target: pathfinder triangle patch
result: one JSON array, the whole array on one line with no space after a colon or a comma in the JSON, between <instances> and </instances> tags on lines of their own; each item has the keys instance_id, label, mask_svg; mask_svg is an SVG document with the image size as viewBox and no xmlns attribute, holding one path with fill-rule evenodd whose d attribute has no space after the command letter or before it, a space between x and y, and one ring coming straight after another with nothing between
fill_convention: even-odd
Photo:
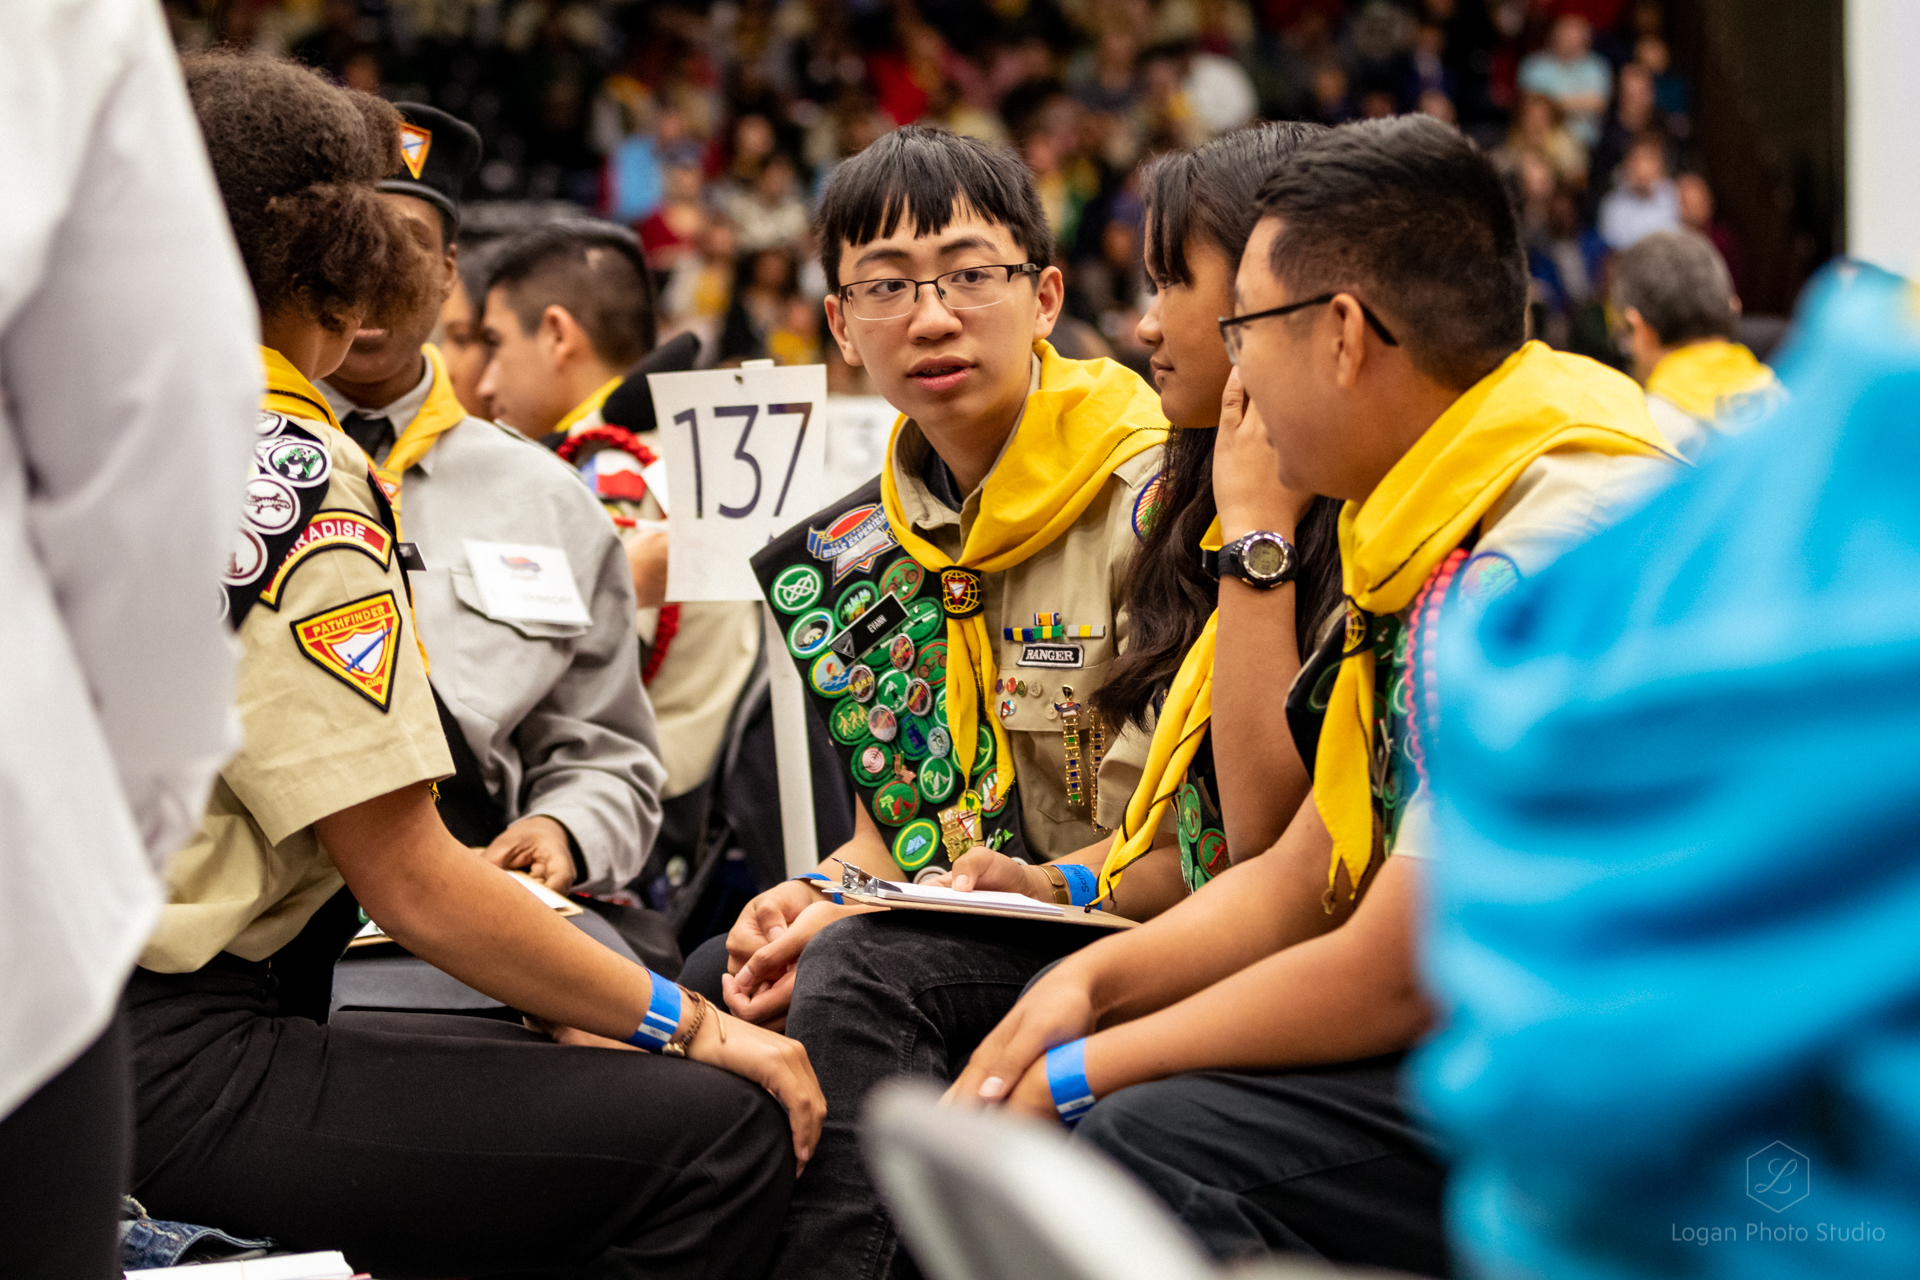
<instances>
[{"instance_id":1,"label":"pathfinder triangle patch","mask_svg":"<svg viewBox=\"0 0 1920 1280\"><path fill-rule=\"evenodd\" d=\"M390 590L291 623L297 645L308 658L386 712L390 704L400 633L401 613Z\"/></svg>"},{"instance_id":2,"label":"pathfinder triangle patch","mask_svg":"<svg viewBox=\"0 0 1920 1280\"><path fill-rule=\"evenodd\" d=\"M431 145L431 132L410 123L403 123L400 128L400 141L405 165L416 182L420 179Z\"/></svg>"}]
</instances>

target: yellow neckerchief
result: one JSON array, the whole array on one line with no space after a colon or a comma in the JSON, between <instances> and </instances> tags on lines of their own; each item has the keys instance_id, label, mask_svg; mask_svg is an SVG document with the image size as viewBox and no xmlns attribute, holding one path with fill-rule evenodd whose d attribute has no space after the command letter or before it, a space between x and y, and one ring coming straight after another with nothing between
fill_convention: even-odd
<instances>
[{"instance_id":1,"label":"yellow neckerchief","mask_svg":"<svg viewBox=\"0 0 1920 1280\"><path fill-rule=\"evenodd\" d=\"M1218 618L1216 608L1181 661L1155 725L1141 776L1126 806L1123 824L1116 832L1099 877L1099 898L1109 899L1126 868L1150 851L1167 807L1182 784L1210 724L1214 659ZM1217 515L1198 545L1204 550L1220 550L1224 539Z\"/></svg>"},{"instance_id":2,"label":"yellow neckerchief","mask_svg":"<svg viewBox=\"0 0 1920 1280\"><path fill-rule=\"evenodd\" d=\"M1657 363L1647 382L1647 394L1660 396L1697 420L1710 421L1716 416L1716 405L1724 397L1755 391L1773 383L1774 373L1742 344L1718 339L1687 344L1668 353Z\"/></svg>"},{"instance_id":3,"label":"yellow neckerchief","mask_svg":"<svg viewBox=\"0 0 1920 1280\"><path fill-rule=\"evenodd\" d=\"M277 350L263 345L259 347L264 367L266 391L261 405L264 410L325 423L339 431L340 423L321 392Z\"/></svg>"},{"instance_id":4,"label":"yellow neckerchief","mask_svg":"<svg viewBox=\"0 0 1920 1280\"><path fill-rule=\"evenodd\" d=\"M320 391L277 350L262 345L260 349L265 372L266 388L262 401L262 409L312 421L321 420L338 431L341 425ZM412 598L409 590L406 594L409 617L414 621L413 632L424 670L429 668L429 661L412 606ZM393 540L396 548L403 539L396 494L389 499L394 508Z\"/></svg>"},{"instance_id":5,"label":"yellow neckerchief","mask_svg":"<svg viewBox=\"0 0 1920 1280\"><path fill-rule=\"evenodd\" d=\"M1347 869L1350 894L1358 888L1375 848L1370 783L1375 662L1369 627L1352 607L1371 615L1396 613L1406 607L1438 564L1462 542L1528 466L1551 450L1573 448L1606 454L1663 455L1678 460L1648 416L1644 396L1629 378L1590 359L1563 353L1532 340L1452 403L1397 462L1363 502L1346 502L1337 527L1349 613L1345 650L1319 738L1314 775L1316 804L1335 842L1328 878L1331 893L1342 865Z\"/></svg>"},{"instance_id":6,"label":"yellow neckerchief","mask_svg":"<svg viewBox=\"0 0 1920 1280\"><path fill-rule=\"evenodd\" d=\"M557 433L568 434L588 416L601 408L609 397L624 381L623 377L616 376L605 383L563 417L553 430Z\"/></svg>"},{"instance_id":7,"label":"yellow neckerchief","mask_svg":"<svg viewBox=\"0 0 1920 1280\"><path fill-rule=\"evenodd\" d=\"M374 471L398 506L401 481L405 472L429 451L440 436L465 419L467 412L454 393L440 352L431 343L423 345L421 349L432 370L432 379L426 399L412 421L404 426L390 451L384 465L375 465Z\"/></svg>"},{"instance_id":8,"label":"yellow neckerchief","mask_svg":"<svg viewBox=\"0 0 1920 1280\"><path fill-rule=\"evenodd\" d=\"M893 427L882 475L883 506L894 536L916 560L936 576L954 566L978 575L1002 572L1040 552L1069 529L1092 502L1117 467L1147 449L1164 443L1168 430L1156 393L1137 375L1111 360L1068 361L1042 340L1033 345L1041 363L1039 385L1029 395L1012 438L982 486L978 512L956 561L914 530L902 508L897 477L900 438L907 420L903 414ZM949 606L946 714L955 761L963 778L971 778L976 753L980 689L991 688L998 678L995 654L976 591L972 616L955 616L943 581L942 600ZM1003 724L995 716L991 721L1002 794L1014 783L1014 767Z\"/></svg>"}]
</instances>

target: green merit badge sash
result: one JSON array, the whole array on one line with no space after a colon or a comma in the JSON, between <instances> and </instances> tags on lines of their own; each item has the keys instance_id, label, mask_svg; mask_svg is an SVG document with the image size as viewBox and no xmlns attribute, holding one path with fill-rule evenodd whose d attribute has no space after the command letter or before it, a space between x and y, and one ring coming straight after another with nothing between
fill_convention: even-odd
<instances>
[{"instance_id":1,"label":"green merit badge sash","mask_svg":"<svg viewBox=\"0 0 1920 1280\"><path fill-rule=\"evenodd\" d=\"M963 776L946 715L948 643L939 579L902 548L889 527L877 478L777 537L750 561L765 596L781 623L785 645L857 791L903 871L918 880L945 870L960 853L981 844L1026 859L1016 786L996 788L996 742L981 711L970 776Z\"/></svg>"}]
</instances>

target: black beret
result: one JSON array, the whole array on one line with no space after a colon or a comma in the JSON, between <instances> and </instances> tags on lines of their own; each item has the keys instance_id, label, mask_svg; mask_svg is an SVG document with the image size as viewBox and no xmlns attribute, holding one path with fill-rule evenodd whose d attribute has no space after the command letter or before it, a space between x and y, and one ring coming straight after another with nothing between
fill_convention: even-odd
<instances>
[{"instance_id":1,"label":"black beret","mask_svg":"<svg viewBox=\"0 0 1920 1280\"><path fill-rule=\"evenodd\" d=\"M435 107L409 102L395 104L404 121L401 130L403 166L395 175L379 183L380 189L423 199L439 208L446 219L448 240L457 232L463 184L480 168L482 146L480 136L471 125Z\"/></svg>"}]
</instances>

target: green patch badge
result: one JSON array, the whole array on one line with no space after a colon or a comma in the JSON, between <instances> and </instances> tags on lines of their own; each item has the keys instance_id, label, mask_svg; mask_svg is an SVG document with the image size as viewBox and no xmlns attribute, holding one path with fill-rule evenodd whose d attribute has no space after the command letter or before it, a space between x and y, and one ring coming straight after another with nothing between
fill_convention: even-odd
<instances>
[{"instance_id":1,"label":"green patch badge","mask_svg":"<svg viewBox=\"0 0 1920 1280\"><path fill-rule=\"evenodd\" d=\"M824 609L813 609L799 616L791 626L787 634L787 640L790 651L797 659L810 660L818 656L828 648L835 631L832 615Z\"/></svg>"},{"instance_id":2,"label":"green patch badge","mask_svg":"<svg viewBox=\"0 0 1920 1280\"><path fill-rule=\"evenodd\" d=\"M853 775L857 781L866 786L876 786L891 776L892 770L892 757L884 747L876 743L869 742L855 752L851 767Z\"/></svg>"},{"instance_id":3,"label":"green patch badge","mask_svg":"<svg viewBox=\"0 0 1920 1280\"><path fill-rule=\"evenodd\" d=\"M918 767L918 785L921 794L928 803L941 804L954 794L958 783L958 772L948 759L935 757L926 760Z\"/></svg>"},{"instance_id":4,"label":"green patch badge","mask_svg":"<svg viewBox=\"0 0 1920 1280\"><path fill-rule=\"evenodd\" d=\"M919 804L919 795L912 785L901 781L894 781L883 786L875 793L872 803L874 817L877 821L890 826L900 826L910 821L917 815Z\"/></svg>"},{"instance_id":5,"label":"green patch badge","mask_svg":"<svg viewBox=\"0 0 1920 1280\"><path fill-rule=\"evenodd\" d=\"M913 674L930 685L938 687L944 685L947 660L947 642L942 639L925 644L919 650Z\"/></svg>"},{"instance_id":6,"label":"green patch badge","mask_svg":"<svg viewBox=\"0 0 1920 1280\"><path fill-rule=\"evenodd\" d=\"M904 671L892 670L879 677L875 698L877 705L885 706L897 714L906 710L911 688L912 680Z\"/></svg>"},{"instance_id":7,"label":"green patch badge","mask_svg":"<svg viewBox=\"0 0 1920 1280\"><path fill-rule=\"evenodd\" d=\"M930 724L923 717L907 715L900 718L898 742L903 754L910 760L916 761L926 759L930 753Z\"/></svg>"},{"instance_id":8,"label":"green patch badge","mask_svg":"<svg viewBox=\"0 0 1920 1280\"><path fill-rule=\"evenodd\" d=\"M861 615L879 599L879 588L871 581L860 581L849 586L840 596L835 609L839 622L843 625L849 624Z\"/></svg>"},{"instance_id":9,"label":"green patch badge","mask_svg":"<svg viewBox=\"0 0 1920 1280\"><path fill-rule=\"evenodd\" d=\"M868 736L868 718L866 708L853 698L844 698L835 703L829 714L829 728L831 736L838 742L847 745L855 745Z\"/></svg>"},{"instance_id":10,"label":"green patch badge","mask_svg":"<svg viewBox=\"0 0 1920 1280\"><path fill-rule=\"evenodd\" d=\"M775 609L790 616L815 606L823 596L825 588L824 576L816 567L797 563L782 571L774 578L769 590L770 601Z\"/></svg>"},{"instance_id":11,"label":"green patch badge","mask_svg":"<svg viewBox=\"0 0 1920 1280\"><path fill-rule=\"evenodd\" d=\"M995 753L995 744L994 737L990 729L983 723L978 726L976 752L973 775L976 780L994 763Z\"/></svg>"},{"instance_id":12,"label":"green patch badge","mask_svg":"<svg viewBox=\"0 0 1920 1280\"><path fill-rule=\"evenodd\" d=\"M909 823L901 829L894 841L892 853L896 864L904 871L911 873L928 864L942 845L940 827L930 819L920 818Z\"/></svg>"}]
</instances>

